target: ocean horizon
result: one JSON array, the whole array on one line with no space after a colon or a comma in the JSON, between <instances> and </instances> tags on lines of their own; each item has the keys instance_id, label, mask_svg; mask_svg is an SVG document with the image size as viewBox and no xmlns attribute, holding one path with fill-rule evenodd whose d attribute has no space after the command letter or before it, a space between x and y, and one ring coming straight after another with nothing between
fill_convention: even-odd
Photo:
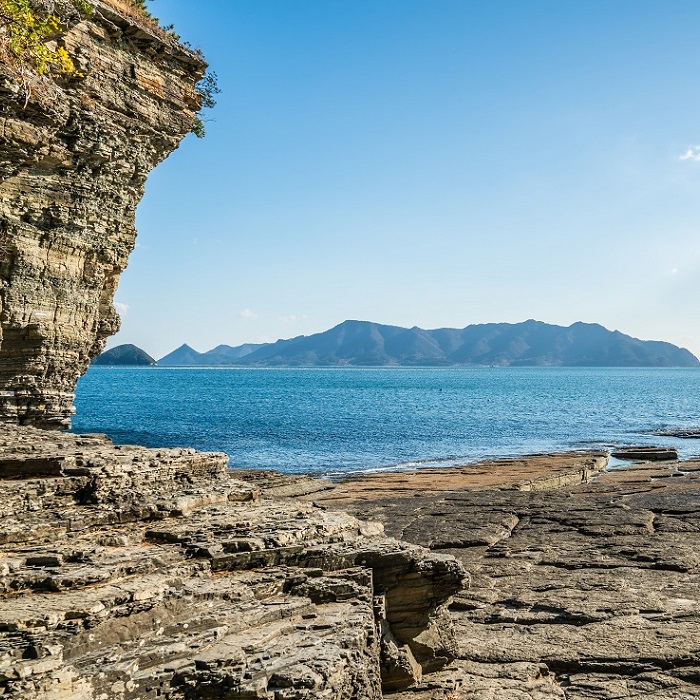
<instances>
[{"instance_id":1,"label":"ocean horizon","mask_svg":"<svg viewBox=\"0 0 700 700\"><path fill-rule=\"evenodd\" d=\"M337 478L348 474L464 464L490 458L502 458L545 452L639 444L676 446L682 458L700 455L700 440L653 435L658 430L700 427L700 373L693 369L659 368L464 367L456 368L337 368L145 368L91 367L78 384L73 432L102 432L119 444L139 444L152 447L185 447L228 453L233 468L275 469L290 473L306 472Z\"/></svg>"}]
</instances>

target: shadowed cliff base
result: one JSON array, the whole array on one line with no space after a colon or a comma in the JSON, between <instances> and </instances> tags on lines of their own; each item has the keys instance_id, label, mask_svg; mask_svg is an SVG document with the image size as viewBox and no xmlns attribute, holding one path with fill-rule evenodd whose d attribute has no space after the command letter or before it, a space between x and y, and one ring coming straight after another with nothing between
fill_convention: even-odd
<instances>
[{"instance_id":1,"label":"shadowed cliff base","mask_svg":"<svg viewBox=\"0 0 700 700\"><path fill-rule=\"evenodd\" d=\"M103 2L93 2L93 12L81 15L74 1L53 4L65 30L56 40L72 59L78 74L37 78L37 86L29 95L10 66L0 61L0 333L0 421L60 428L69 426L76 380L120 325L111 301L135 241L134 215L149 171L164 159L191 129L201 101L194 87L207 68L201 58L169 37L160 36L148 23L125 16ZM43 6L38 0L31 5L39 13Z\"/></svg>"}]
</instances>

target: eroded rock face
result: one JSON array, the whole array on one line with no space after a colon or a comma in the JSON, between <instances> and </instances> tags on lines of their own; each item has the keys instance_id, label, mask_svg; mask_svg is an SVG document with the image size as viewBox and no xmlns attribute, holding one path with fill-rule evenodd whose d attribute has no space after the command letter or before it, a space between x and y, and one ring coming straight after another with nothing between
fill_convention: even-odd
<instances>
[{"instance_id":1,"label":"eroded rock face","mask_svg":"<svg viewBox=\"0 0 700 700\"><path fill-rule=\"evenodd\" d=\"M97 1L96 11L82 22L69 1L61 4L67 23L74 23L61 39L84 77L37 85L28 103L8 69L0 62L0 421L51 427L68 427L72 411L74 385L93 357L101 353L106 338L118 330L119 320L111 301L135 241L135 208L142 196L147 173L165 158L190 130L199 102L193 88L206 69L202 60L175 42L156 36Z\"/></svg>"},{"instance_id":2,"label":"eroded rock face","mask_svg":"<svg viewBox=\"0 0 700 700\"><path fill-rule=\"evenodd\" d=\"M465 571L453 557L385 537L382 526L308 503L266 495L264 488L231 476L225 455L178 449L158 450L113 445L102 435L81 436L7 425L0 439L0 697L16 700L197 700L211 698L277 700L379 700L384 689L403 689L452 660L459 650L446 606L465 581Z\"/></svg>"}]
</instances>

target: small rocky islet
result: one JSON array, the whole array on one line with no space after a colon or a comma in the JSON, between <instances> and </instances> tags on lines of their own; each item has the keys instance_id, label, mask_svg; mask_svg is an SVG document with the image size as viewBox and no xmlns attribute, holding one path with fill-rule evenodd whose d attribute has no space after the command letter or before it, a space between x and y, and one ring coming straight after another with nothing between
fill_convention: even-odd
<instances>
[{"instance_id":1,"label":"small rocky islet","mask_svg":"<svg viewBox=\"0 0 700 700\"><path fill-rule=\"evenodd\" d=\"M25 83L3 58L0 67L0 363L0 696L9 700L297 700L301 699L356 700L515 700L651 698L669 700L700 698L700 460L643 461L608 472L606 453L582 452L485 463L449 470L423 470L332 484L312 478L259 471L231 472L225 454L113 445L106 436L65 434L72 415L75 383L120 324L111 301L135 241L134 212L149 170L169 154L192 127L200 102L196 88L206 69L203 59L143 17L128 0L29 1L33 12L57 11L63 30L56 40L75 60L79 74L49 80L23 72Z\"/></svg>"}]
</instances>

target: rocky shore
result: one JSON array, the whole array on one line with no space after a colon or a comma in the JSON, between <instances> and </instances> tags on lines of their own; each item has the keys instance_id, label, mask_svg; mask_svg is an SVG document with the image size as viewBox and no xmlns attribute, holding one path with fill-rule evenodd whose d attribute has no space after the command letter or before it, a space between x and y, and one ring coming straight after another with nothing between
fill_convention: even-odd
<instances>
[{"instance_id":1,"label":"rocky shore","mask_svg":"<svg viewBox=\"0 0 700 700\"><path fill-rule=\"evenodd\" d=\"M317 479L266 472L230 472L225 455L116 446L101 435L80 436L7 425L0 440L0 543L0 696L6 698L71 700L301 698L428 700L509 700L655 698L700 698L700 461L641 463L606 472L607 455L587 452L484 463L456 469L425 470L368 477L333 486Z\"/></svg>"},{"instance_id":2,"label":"rocky shore","mask_svg":"<svg viewBox=\"0 0 700 700\"><path fill-rule=\"evenodd\" d=\"M40 82L31 95L0 58L0 630L0 697L4 700L337 700L595 700L700 698L700 460L645 462L607 473L605 454L586 452L380 476L334 485L314 479L259 471L230 472L226 455L115 446L105 437L41 430L69 427L76 380L120 325L111 300L135 242L134 214L150 170L173 150L193 126L202 99L197 87L207 68L203 60L166 31L154 32L129 2L90 2L29 0L32 12L57 12L62 29L52 42L72 57L80 75Z\"/></svg>"},{"instance_id":3,"label":"rocky shore","mask_svg":"<svg viewBox=\"0 0 700 700\"><path fill-rule=\"evenodd\" d=\"M565 488L522 489L516 480L504 481L501 487L474 482L417 472L348 483L317 497L317 502L383 523L388 535L454 556L470 573L470 583L458 593L449 609L458 639L458 660L411 692L398 694L397 700L425 700L444 697L485 700L618 700L624 698L683 700L700 697L700 460L637 463L575 482L575 468ZM538 457L528 460L536 473L549 466L562 477L567 460L579 457ZM581 464L581 473L589 472L591 456ZM495 463L505 472L506 463ZM392 491L394 480L401 490ZM479 472L479 465L466 471Z\"/></svg>"},{"instance_id":4,"label":"rocky shore","mask_svg":"<svg viewBox=\"0 0 700 700\"><path fill-rule=\"evenodd\" d=\"M457 643L447 606L467 576L454 557L385 537L382 526L305 502L265 496L264 489L230 476L226 455L114 446L102 435L79 436L6 425L0 438L0 596L0 697L27 700L90 700L236 698L341 698L376 699L384 690L399 689L421 680L423 674L440 669L457 655Z\"/></svg>"}]
</instances>

